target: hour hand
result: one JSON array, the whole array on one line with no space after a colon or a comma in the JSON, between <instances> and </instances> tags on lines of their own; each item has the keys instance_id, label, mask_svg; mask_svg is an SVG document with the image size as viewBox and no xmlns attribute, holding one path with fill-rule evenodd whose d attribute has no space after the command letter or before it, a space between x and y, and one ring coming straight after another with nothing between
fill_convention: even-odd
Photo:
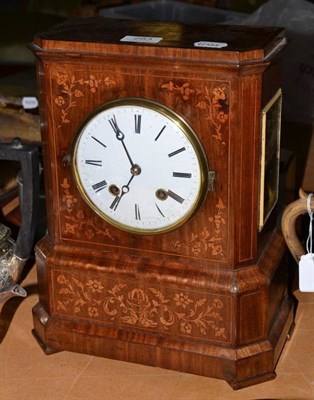
<instances>
[{"instance_id":1,"label":"hour hand","mask_svg":"<svg viewBox=\"0 0 314 400\"><path fill-rule=\"evenodd\" d=\"M111 205L110 204L110 209L113 209L114 211L116 210L118 206L122 196L116 196L113 201Z\"/></svg>"},{"instance_id":2,"label":"hour hand","mask_svg":"<svg viewBox=\"0 0 314 400\"><path fill-rule=\"evenodd\" d=\"M132 175L127 184L123 186L122 185L121 192L122 192L120 196L116 196L111 205L110 206L111 209L116 210L122 198L125 194L129 192L130 189L129 186L133 179L135 175Z\"/></svg>"}]
</instances>

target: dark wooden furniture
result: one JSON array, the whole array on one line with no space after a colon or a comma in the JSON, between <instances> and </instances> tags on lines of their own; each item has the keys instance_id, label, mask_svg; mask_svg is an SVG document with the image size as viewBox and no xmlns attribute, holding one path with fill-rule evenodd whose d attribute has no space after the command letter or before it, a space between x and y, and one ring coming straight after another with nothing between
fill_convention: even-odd
<instances>
[{"instance_id":1,"label":"dark wooden furniture","mask_svg":"<svg viewBox=\"0 0 314 400\"><path fill-rule=\"evenodd\" d=\"M36 247L40 299L34 310L34 333L47 354L62 350L74 351L204 375L225 380L236 389L275 378L274 369L293 321L293 303L287 292L288 271L285 256L286 249L282 235L276 227L276 208L261 222L258 217L260 208L265 202L267 183L262 192L264 171L260 169L262 136L266 135L261 128L261 110L268 109L280 87L280 51L285 43L282 29L233 26L185 26L177 24L109 20L95 18L70 20L36 37L32 47L37 57L48 218L48 234ZM105 222L80 198L71 170L71 151L73 142L82 120L97 107L110 101L127 97L145 98L167 106L186 119L198 136L216 178L213 192L208 193L205 202L194 218L176 230L159 235L149 236L125 232ZM120 42L127 35L139 37L162 37L158 44ZM276 139L280 108L277 102L278 113L272 113L276 127L271 129L270 136Z\"/></svg>"}]
</instances>

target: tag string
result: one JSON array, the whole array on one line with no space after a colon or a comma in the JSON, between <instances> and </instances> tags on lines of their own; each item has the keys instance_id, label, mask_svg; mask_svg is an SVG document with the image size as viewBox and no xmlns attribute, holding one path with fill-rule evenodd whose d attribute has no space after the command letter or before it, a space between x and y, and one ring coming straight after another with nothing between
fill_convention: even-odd
<instances>
[{"instance_id":1,"label":"tag string","mask_svg":"<svg viewBox=\"0 0 314 400\"><path fill-rule=\"evenodd\" d=\"M310 193L307 198L307 209L310 220L309 225L309 235L306 242L306 249L308 253L313 253L313 213L311 210L311 199L313 195L313 193Z\"/></svg>"}]
</instances>

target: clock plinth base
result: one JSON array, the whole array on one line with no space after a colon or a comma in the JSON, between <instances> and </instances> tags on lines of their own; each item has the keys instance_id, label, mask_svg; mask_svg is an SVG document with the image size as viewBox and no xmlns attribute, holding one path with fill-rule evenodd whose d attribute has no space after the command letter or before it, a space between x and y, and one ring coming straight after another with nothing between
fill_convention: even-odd
<instances>
[{"instance_id":1,"label":"clock plinth base","mask_svg":"<svg viewBox=\"0 0 314 400\"><path fill-rule=\"evenodd\" d=\"M287 269L284 255L284 244L280 235L276 233L257 264L238 271L216 272L215 289L211 288L211 282L206 280L206 274L194 273L194 280L188 280L182 269L165 270L164 274L156 276L153 265L147 265L148 260L131 258L127 266L126 260L100 254L104 263L98 264L91 254L87 260L82 253L74 260L73 249L67 247L61 251L60 246L50 248L48 240L44 239L37 248L38 277L42 288L47 286L47 292L40 292L40 302L33 308L34 334L39 341L46 354L65 350L180 371L225 380L236 390L275 378L275 367L293 323L294 304L283 284ZM273 254L274 263L281 261L276 268L269 255ZM234 281L238 282L237 290L234 290ZM250 284L249 274L253 277Z\"/></svg>"},{"instance_id":2,"label":"clock plinth base","mask_svg":"<svg viewBox=\"0 0 314 400\"><path fill-rule=\"evenodd\" d=\"M171 343L157 344L146 344L150 341L156 342L155 338L134 335L130 332L126 334L116 331L114 336L122 338L117 339L107 336L97 336L93 332L97 331L97 326L91 326L87 324L84 328L67 319L51 318L44 326L38 315L39 307L34 307L34 335L47 356L60 351L71 351L124 361L179 371L224 380L235 390L258 384L274 379L276 375L274 368L284 345L292 322L293 314L291 307L287 303L285 311L278 318L282 320L286 319L284 326L278 323L277 330L281 329L281 334L276 338L278 332L274 333L270 341L259 343L236 350L228 349L224 352L214 346L204 346L194 343L189 351L187 344L175 343L173 347ZM270 344L274 340L278 340L275 344ZM260 349L256 355L256 346ZM284 315L290 310L288 317ZM224 353L231 358L225 358ZM40 328L41 334L37 333ZM43 337L39 336L44 333Z\"/></svg>"}]
</instances>

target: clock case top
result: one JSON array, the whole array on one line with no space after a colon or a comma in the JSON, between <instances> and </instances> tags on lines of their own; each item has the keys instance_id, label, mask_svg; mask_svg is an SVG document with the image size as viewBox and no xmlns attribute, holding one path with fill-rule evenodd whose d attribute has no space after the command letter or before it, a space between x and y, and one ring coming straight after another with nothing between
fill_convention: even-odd
<instances>
[{"instance_id":1,"label":"clock case top","mask_svg":"<svg viewBox=\"0 0 314 400\"><path fill-rule=\"evenodd\" d=\"M100 17L70 19L36 36L31 48L37 57L41 117L47 202L48 238L56 245L98 249L112 252L137 253L142 255L184 259L192 265L206 263L233 269L254 263L265 249L269 236L274 228L274 221L268 221L262 232L258 233L257 223L258 213L260 149L260 110L273 98L280 86L280 53L286 42L283 29L237 26L184 25L180 24L106 19ZM80 198L72 176L69 157L73 141L84 118L102 104L116 99L130 97L145 98L164 104L185 118L199 137L207 156L210 169L216 171L215 192L209 193L202 208L194 218L182 227L172 232L151 237L123 232L107 224L90 210ZM163 38L158 44L127 43L119 41L126 35ZM228 43L222 49L196 48L193 43L201 41Z\"/></svg>"},{"instance_id":2,"label":"clock case top","mask_svg":"<svg viewBox=\"0 0 314 400\"><path fill-rule=\"evenodd\" d=\"M153 22L130 20L117 20L96 17L92 18L75 18L67 20L36 36L33 44L40 49L47 51L64 51L84 53L97 53L133 55L144 56L155 56L164 58L168 56L179 60L188 58L189 62L205 60L211 63L220 62L235 63L261 61L273 56L273 51L277 52L286 42L283 28L275 27L232 26L224 25L186 25L175 23ZM124 36L151 37L163 38L156 44L124 42L120 41ZM224 43L228 45L220 49L195 47L194 43L200 41Z\"/></svg>"}]
</instances>

